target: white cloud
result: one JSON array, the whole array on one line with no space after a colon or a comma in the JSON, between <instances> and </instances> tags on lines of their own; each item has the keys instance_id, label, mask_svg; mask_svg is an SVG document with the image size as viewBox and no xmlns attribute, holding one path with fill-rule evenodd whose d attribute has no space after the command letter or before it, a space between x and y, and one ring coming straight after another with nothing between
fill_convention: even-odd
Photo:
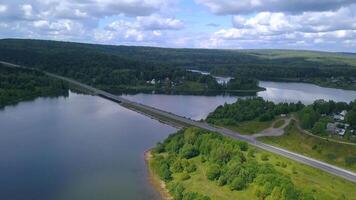
<instances>
[{"instance_id":1,"label":"white cloud","mask_svg":"<svg viewBox=\"0 0 356 200\"><path fill-rule=\"evenodd\" d=\"M152 16L144 17L137 17L137 22L140 27L145 30L175 30L182 29L184 26L182 22L180 20L171 18L164 18L160 16L156 15L150 15Z\"/></svg>"},{"instance_id":2,"label":"white cloud","mask_svg":"<svg viewBox=\"0 0 356 200\"><path fill-rule=\"evenodd\" d=\"M342 45L345 40L352 41L356 39L356 15L354 15L356 8L352 6L345 8L341 8L335 11L313 12L305 12L298 14L291 14L279 12L260 12L253 16L239 15L233 16L232 21L233 27L221 29L216 32L210 37L219 40L222 45L226 44L230 45L233 43L238 46L242 43L247 44L257 43L261 45L267 44L270 48L279 44L287 46L300 45L312 47L319 45L329 44Z\"/></svg>"},{"instance_id":3,"label":"white cloud","mask_svg":"<svg viewBox=\"0 0 356 200\"><path fill-rule=\"evenodd\" d=\"M281 12L300 13L310 11L325 11L336 10L344 6L347 6L356 2L353 0L240 0L236 1L230 0L196 0L197 3L207 6L213 13L220 14L241 14L261 12Z\"/></svg>"},{"instance_id":4,"label":"white cloud","mask_svg":"<svg viewBox=\"0 0 356 200\"><path fill-rule=\"evenodd\" d=\"M7 10L7 6L2 4L0 4L0 13L6 12Z\"/></svg>"}]
</instances>

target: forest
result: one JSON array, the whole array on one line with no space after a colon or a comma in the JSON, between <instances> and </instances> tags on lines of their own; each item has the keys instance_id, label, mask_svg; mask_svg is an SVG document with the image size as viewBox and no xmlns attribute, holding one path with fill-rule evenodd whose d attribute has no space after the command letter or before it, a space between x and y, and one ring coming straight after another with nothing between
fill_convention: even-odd
<instances>
[{"instance_id":1,"label":"forest","mask_svg":"<svg viewBox=\"0 0 356 200\"><path fill-rule=\"evenodd\" d=\"M53 79L41 72L25 69L16 68L12 68L6 67L0 64L0 109L1 109L8 105L12 105L22 101L30 100L41 97L67 96L69 88L67 84L61 81Z\"/></svg>"},{"instance_id":2,"label":"forest","mask_svg":"<svg viewBox=\"0 0 356 200\"><path fill-rule=\"evenodd\" d=\"M230 194L236 191L242 191L235 194L244 199L260 199L267 200L282 199L295 200L299 199L310 200L315 199L312 192L305 191L295 185L290 177L278 171L275 166L269 163L271 156L262 152L257 153L256 149L250 146L246 143L231 139L212 132L208 132L197 128L189 128L178 132L168 137L163 143L159 143L152 151L153 157L151 161L151 166L160 178L165 181L170 192L175 200L185 200L196 199L207 200L214 196L222 196ZM221 187L208 193L212 196L206 196L194 190L202 190L207 187ZM277 167L286 168L289 164L280 161L276 163ZM245 196L243 191L248 191L247 194L252 196ZM298 174L295 168L293 173ZM201 185L195 188L195 184ZM213 194L214 191L220 194Z\"/></svg>"},{"instance_id":3,"label":"forest","mask_svg":"<svg viewBox=\"0 0 356 200\"><path fill-rule=\"evenodd\" d=\"M256 98L238 99L235 103L222 105L216 108L214 112L210 113L206 119L206 122L219 125L234 125L239 122L247 121L252 120L264 121L268 121L272 120L277 116L281 114L286 114L298 111L305 107L301 102L295 103L281 103L277 104L265 100L262 98L258 97Z\"/></svg>"},{"instance_id":4,"label":"forest","mask_svg":"<svg viewBox=\"0 0 356 200\"><path fill-rule=\"evenodd\" d=\"M356 55L352 54L333 53L302 51L280 50L225 50L203 49L182 49L127 46L115 46L36 40L2 39L0 43L0 60L42 69L51 72L66 76L94 85L114 90L146 88L153 89L152 85L146 85L147 81L158 78L162 83L167 78L172 79L176 69L199 69L211 72L214 75L226 75L235 77L239 80L242 76L250 82L257 79L262 80L275 80L311 82L323 85L352 89L355 81L356 73ZM200 90L204 88L215 90L216 84L208 82L193 84L188 81L175 90L197 86ZM244 89L258 89L257 85L246 84L241 86L235 83L233 88ZM167 89L167 84L155 86L161 89ZM342 84L343 80L347 80L349 84ZM245 81L236 81L243 85ZM179 80L184 80L182 75Z\"/></svg>"},{"instance_id":5,"label":"forest","mask_svg":"<svg viewBox=\"0 0 356 200\"><path fill-rule=\"evenodd\" d=\"M199 92L204 91L247 90L259 91L258 82L252 78L236 77L231 84L221 85L211 76L191 72L183 68L174 66L159 59L152 60L142 59L134 59L135 56L121 54L113 54L108 46L94 45L88 45L72 43L30 40L0 40L0 60L39 69L69 77L114 93L119 93L125 91L163 91Z\"/></svg>"}]
</instances>

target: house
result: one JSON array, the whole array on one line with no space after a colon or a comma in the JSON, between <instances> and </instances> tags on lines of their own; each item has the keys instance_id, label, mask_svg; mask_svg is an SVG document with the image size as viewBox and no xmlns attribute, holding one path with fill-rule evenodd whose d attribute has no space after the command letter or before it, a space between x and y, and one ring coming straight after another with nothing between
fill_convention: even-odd
<instances>
[{"instance_id":1,"label":"house","mask_svg":"<svg viewBox=\"0 0 356 200\"><path fill-rule=\"evenodd\" d=\"M347 113L347 112L348 111L344 110L339 114L344 117L345 117Z\"/></svg>"},{"instance_id":2,"label":"house","mask_svg":"<svg viewBox=\"0 0 356 200\"><path fill-rule=\"evenodd\" d=\"M341 115L334 115L333 117L335 121L344 121L345 119L345 117Z\"/></svg>"},{"instance_id":3,"label":"house","mask_svg":"<svg viewBox=\"0 0 356 200\"><path fill-rule=\"evenodd\" d=\"M330 133L335 134L337 131L337 124L335 123L328 123L327 126L327 131Z\"/></svg>"},{"instance_id":4,"label":"house","mask_svg":"<svg viewBox=\"0 0 356 200\"><path fill-rule=\"evenodd\" d=\"M344 129L337 129L337 134L341 136L344 136L346 132L346 130Z\"/></svg>"}]
</instances>

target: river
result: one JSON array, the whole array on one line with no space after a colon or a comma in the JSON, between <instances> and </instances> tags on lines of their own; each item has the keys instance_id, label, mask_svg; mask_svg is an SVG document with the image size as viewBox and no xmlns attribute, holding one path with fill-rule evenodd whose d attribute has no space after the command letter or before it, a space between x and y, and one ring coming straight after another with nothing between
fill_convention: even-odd
<instances>
[{"instance_id":1,"label":"river","mask_svg":"<svg viewBox=\"0 0 356 200\"><path fill-rule=\"evenodd\" d=\"M158 194L150 185L147 180L147 171L143 157L144 151L154 146L157 142L161 141L176 129L121 107L114 103L99 97L70 93L69 97L47 98L39 98L33 101L21 103L15 106L9 106L0 112L0 199L18 200L39 199L64 200L72 199L99 200L103 199L107 200L126 199L135 200L159 198ZM228 95L212 96L141 94L123 96L127 98L197 120L204 118L219 105L235 102L238 97ZM260 82L260 86L265 87L266 91L258 92L258 96L276 102L289 102L300 101L308 103L321 98L339 101L350 101L356 99L356 92L336 89L324 88L309 84L297 83Z\"/></svg>"},{"instance_id":2,"label":"river","mask_svg":"<svg viewBox=\"0 0 356 200\"><path fill-rule=\"evenodd\" d=\"M154 146L157 142L161 141L176 129L121 107L110 101L97 97L70 93L68 98L61 97L57 98L39 98L34 101L21 103L15 106L6 107L0 114L0 199L5 200L107 200L127 199L134 200L159 199L158 193L148 184L146 167L144 161L144 151Z\"/></svg>"},{"instance_id":3,"label":"river","mask_svg":"<svg viewBox=\"0 0 356 200\"><path fill-rule=\"evenodd\" d=\"M145 104L183 116L196 120L203 119L218 106L227 103L233 103L239 98L247 98L242 96L223 95L211 96L178 95L148 94L139 93L141 94L129 95L122 95L127 99ZM266 88L266 90L257 93L257 96L261 97L267 100L272 101L277 103L282 102L296 102L300 101L305 104L310 104L319 99L349 102L356 99L356 91L320 87L312 84L302 83L286 83L280 82L260 81L258 86Z\"/></svg>"}]
</instances>

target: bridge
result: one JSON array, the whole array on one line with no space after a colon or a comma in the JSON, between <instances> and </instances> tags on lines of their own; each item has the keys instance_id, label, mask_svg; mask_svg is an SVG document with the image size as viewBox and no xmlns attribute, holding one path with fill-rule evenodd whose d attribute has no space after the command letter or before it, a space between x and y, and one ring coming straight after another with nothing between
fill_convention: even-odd
<instances>
[{"instance_id":1,"label":"bridge","mask_svg":"<svg viewBox=\"0 0 356 200\"><path fill-rule=\"evenodd\" d=\"M244 141L258 148L283 156L296 161L322 170L335 175L356 183L356 173L342 168L295 153L287 150L263 143L258 141L254 138L250 136L242 135L237 132L223 128L213 126L204 122L201 122L190 119L162 110L146 105L131 101L121 97L104 91L82 83L66 77L61 76L47 72L43 72L51 77L62 80L79 87L89 91L94 94L115 102L128 109L135 111L171 125L178 127L187 127L192 126L201 128L210 131L219 133L237 140ZM37 69L24 67L22 66L0 61L0 63L6 66L11 67L30 69L40 71Z\"/></svg>"}]
</instances>

